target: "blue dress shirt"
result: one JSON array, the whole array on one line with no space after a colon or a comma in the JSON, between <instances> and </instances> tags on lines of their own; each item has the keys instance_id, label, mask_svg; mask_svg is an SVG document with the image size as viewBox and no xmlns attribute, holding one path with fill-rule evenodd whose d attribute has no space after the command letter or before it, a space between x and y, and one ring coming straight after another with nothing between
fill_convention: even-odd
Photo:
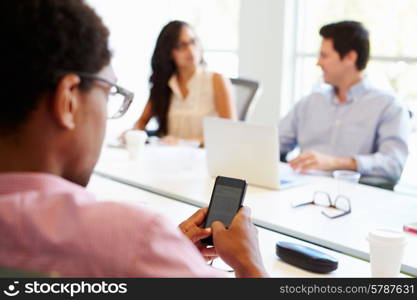
<instances>
[{"instance_id":1,"label":"blue dress shirt","mask_svg":"<svg viewBox=\"0 0 417 300\"><path fill-rule=\"evenodd\" d=\"M348 92L347 101L341 103L337 97L333 88L325 89L311 94L299 101L286 117L281 120L279 129L280 135L280 153L287 153L299 146L301 151L315 151L325 154L341 157L353 157L357 163L357 169L362 175L379 176L395 181L400 178L408 153L408 140L411 128L411 124L408 111L393 94L372 87L368 81L364 79L352 87Z\"/></svg>"}]
</instances>

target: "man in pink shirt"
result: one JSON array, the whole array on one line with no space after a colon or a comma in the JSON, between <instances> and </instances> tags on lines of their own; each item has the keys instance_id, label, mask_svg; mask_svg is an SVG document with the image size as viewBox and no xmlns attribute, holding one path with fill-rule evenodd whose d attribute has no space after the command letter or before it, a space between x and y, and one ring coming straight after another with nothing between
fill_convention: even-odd
<instances>
[{"instance_id":1,"label":"man in pink shirt","mask_svg":"<svg viewBox=\"0 0 417 300\"><path fill-rule=\"evenodd\" d=\"M3 83L2 106L0 113L0 266L74 277L125 277L129 276L176 277L219 277L227 275L208 266L205 260L218 255L233 268L237 277L267 277L259 252L256 230L251 222L249 208L241 209L227 230L222 223L216 221L210 229L199 228L208 210L202 208L177 228L158 215L145 210L110 202L99 202L85 189L100 153L107 117L119 117L124 114L133 98L133 94L117 85L110 63L111 54L108 48L108 31L98 16L81 0L20 0L0 2L0 10L3 15L0 21L2 71L6 76ZM207 248L199 241L212 234L215 248ZM112 112L116 95L125 100Z\"/></svg>"}]
</instances>

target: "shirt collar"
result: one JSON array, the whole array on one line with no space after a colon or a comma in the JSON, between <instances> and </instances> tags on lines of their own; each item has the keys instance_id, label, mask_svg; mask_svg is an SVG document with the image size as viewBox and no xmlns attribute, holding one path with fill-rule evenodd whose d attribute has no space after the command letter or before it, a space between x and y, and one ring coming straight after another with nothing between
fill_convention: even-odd
<instances>
[{"instance_id":1,"label":"shirt collar","mask_svg":"<svg viewBox=\"0 0 417 300\"><path fill-rule=\"evenodd\" d=\"M61 177L51 174L46 173L26 172L2 172L0 175L0 195L5 194L23 192L29 190L33 190L50 192L71 190L80 192L85 193L89 193L86 189L79 185L69 181Z\"/></svg>"},{"instance_id":2,"label":"shirt collar","mask_svg":"<svg viewBox=\"0 0 417 300\"><path fill-rule=\"evenodd\" d=\"M173 93L174 94L181 99L183 99L183 96L180 89L178 82L178 78L176 73L174 73L171 77L168 82L168 85L171 89ZM201 66L198 66L190 79L187 83L187 88L189 88L191 86L198 76L198 75L202 73L203 71Z\"/></svg>"},{"instance_id":3,"label":"shirt collar","mask_svg":"<svg viewBox=\"0 0 417 300\"><path fill-rule=\"evenodd\" d=\"M363 97L363 96L370 88L370 83L369 81L366 77L360 81L352 86L348 91L347 100L345 103L353 102L358 100ZM340 104L339 100L336 95L335 90L333 87L333 102L336 104Z\"/></svg>"}]
</instances>

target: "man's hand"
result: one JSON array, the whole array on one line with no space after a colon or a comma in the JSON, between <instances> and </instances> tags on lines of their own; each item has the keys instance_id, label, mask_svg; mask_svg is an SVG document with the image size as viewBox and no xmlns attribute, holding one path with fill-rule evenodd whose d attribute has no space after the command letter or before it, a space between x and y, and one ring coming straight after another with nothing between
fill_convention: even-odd
<instances>
[{"instance_id":1,"label":"man's hand","mask_svg":"<svg viewBox=\"0 0 417 300\"><path fill-rule=\"evenodd\" d=\"M302 173L307 171L311 169L325 170L325 171L334 169L334 163L335 157L323 154L313 151L308 151L302 153L297 157L289 162L290 166L295 170L299 171Z\"/></svg>"},{"instance_id":2,"label":"man's hand","mask_svg":"<svg viewBox=\"0 0 417 300\"><path fill-rule=\"evenodd\" d=\"M199 227L203 222L207 214L208 207L200 209L189 218L183 222L179 225L179 229L192 241L199 250L205 259L209 261L217 257L216 249L213 247L209 247L201 242L201 240L210 236L211 236L212 232L211 228L203 228Z\"/></svg>"},{"instance_id":3,"label":"man's hand","mask_svg":"<svg viewBox=\"0 0 417 300\"><path fill-rule=\"evenodd\" d=\"M346 157L337 157L323 154L313 151L308 151L302 153L297 157L289 162L290 166L295 170L303 173L309 170L314 169L328 171L339 169L352 170L357 170L356 160L354 158Z\"/></svg>"},{"instance_id":4,"label":"man's hand","mask_svg":"<svg viewBox=\"0 0 417 300\"><path fill-rule=\"evenodd\" d=\"M219 255L223 260L225 262L235 270L236 277L266 277L268 276L264 268L259 249L257 231L256 227L252 223L250 216L250 209L247 207L242 207L233 219L233 220L228 229L224 226L224 224L218 221L213 222L212 226L213 234L213 241Z\"/></svg>"}]
</instances>

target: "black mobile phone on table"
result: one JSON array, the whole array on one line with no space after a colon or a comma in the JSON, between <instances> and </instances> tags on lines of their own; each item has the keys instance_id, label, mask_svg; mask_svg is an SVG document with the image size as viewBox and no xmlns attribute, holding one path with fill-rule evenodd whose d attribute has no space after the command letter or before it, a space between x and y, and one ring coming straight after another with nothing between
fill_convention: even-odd
<instances>
[{"instance_id":1,"label":"black mobile phone on table","mask_svg":"<svg viewBox=\"0 0 417 300\"><path fill-rule=\"evenodd\" d=\"M245 180L238 179L220 176L217 176L211 197L207 215L202 227L206 228L210 227L214 221L220 221L228 228L234 217L242 205L246 190L247 184ZM202 242L208 245L213 245L212 236L202 240Z\"/></svg>"}]
</instances>

